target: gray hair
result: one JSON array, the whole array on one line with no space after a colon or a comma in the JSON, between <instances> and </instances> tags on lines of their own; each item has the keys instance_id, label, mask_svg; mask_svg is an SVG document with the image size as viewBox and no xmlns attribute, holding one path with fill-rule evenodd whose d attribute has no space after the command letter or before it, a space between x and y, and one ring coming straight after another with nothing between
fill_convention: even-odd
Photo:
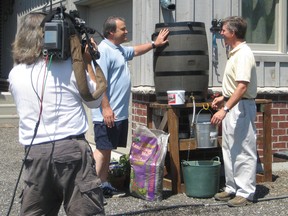
<instances>
[{"instance_id":1,"label":"gray hair","mask_svg":"<svg viewBox=\"0 0 288 216\"><path fill-rule=\"evenodd\" d=\"M38 59L42 52L43 44L43 38L44 34L41 26L40 25L45 16L43 13L29 13L23 17L20 21L19 27L16 35L15 40L12 44L12 52L14 63L18 64L22 63L27 64L32 64Z\"/></svg>"},{"instance_id":2,"label":"gray hair","mask_svg":"<svg viewBox=\"0 0 288 216\"><path fill-rule=\"evenodd\" d=\"M234 32L237 38L240 39L245 39L245 37L247 29L247 23L244 18L243 18L239 16L231 16L222 20L222 25L226 24L227 26L227 28L230 32Z\"/></svg>"},{"instance_id":3,"label":"gray hair","mask_svg":"<svg viewBox=\"0 0 288 216\"><path fill-rule=\"evenodd\" d=\"M125 22L125 19L121 17L112 16L107 18L103 25L103 34L106 39L109 36L110 32L115 32L117 27L116 26L116 20L120 20L124 22Z\"/></svg>"}]
</instances>

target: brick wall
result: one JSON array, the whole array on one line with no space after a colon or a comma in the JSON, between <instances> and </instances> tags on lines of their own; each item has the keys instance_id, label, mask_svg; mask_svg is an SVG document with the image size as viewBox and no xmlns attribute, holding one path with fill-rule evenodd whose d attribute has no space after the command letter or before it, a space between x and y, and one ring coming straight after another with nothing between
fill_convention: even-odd
<instances>
[{"instance_id":1,"label":"brick wall","mask_svg":"<svg viewBox=\"0 0 288 216\"><path fill-rule=\"evenodd\" d=\"M147 123L147 104L149 104L151 102L156 101L156 99L155 95L149 94L145 95L141 94L132 94L132 132L136 128L138 124L145 125L146 127Z\"/></svg>"},{"instance_id":2,"label":"brick wall","mask_svg":"<svg viewBox=\"0 0 288 216\"><path fill-rule=\"evenodd\" d=\"M279 151L287 151L288 149L288 132L287 134L288 126L288 96L286 95L261 95L256 98L267 99L271 99L272 101L271 117L272 139L272 151L273 153ZM261 128L262 126L260 122L262 122L259 116L257 116L256 126L257 124L258 133L262 133L261 132L258 128ZM277 158L273 158L273 162L279 162L284 160ZM261 152L262 148L262 146L258 146L258 153L262 156Z\"/></svg>"},{"instance_id":3,"label":"brick wall","mask_svg":"<svg viewBox=\"0 0 288 216\"><path fill-rule=\"evenodd\" d=\"M257 99L271 99L272 101L271 119L272 135L272 153L283 150L288 150L288 95L258 95ZM155 95L150 94L146 95L133 93L132 100L132 134L138 124L147 125L147 105L151 102L157 101ZM258 112L256 120L257 133L258 137L263 135L262 124L262 114ZM258 150L259 159L262 160L263 156L263 143L259 141L257 146ZM272 156L273 162L280 162L284 159L274 158Z\"/></svg>"}]
</instances>

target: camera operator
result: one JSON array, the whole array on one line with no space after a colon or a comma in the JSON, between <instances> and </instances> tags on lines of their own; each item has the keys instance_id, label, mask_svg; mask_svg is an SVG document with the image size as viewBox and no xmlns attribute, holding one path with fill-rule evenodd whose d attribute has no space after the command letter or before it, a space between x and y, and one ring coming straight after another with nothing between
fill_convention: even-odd
<instances>
[{"instance_id":1,"label":"camera operator","mask_svg":"<svg viewBox=\"0 0 288 216\"><path fill-rule=\"evenodd\" d=\"M79 216L104 214L103 197L100 179L96 176L95 164L92 151L84 136L88 128L87 117L82 102L89 107L99 107L103 96L94 101L86 102L81 98L73 71L71 57L66 60L55 60L42 56L43 37L44 33L40 25L45 16L41 13L29 13L22 18L15 40L12 45L13 57L15 64L9 75L10 89L15 101L19 118L19 141L24 147L26 155L24 162L24 187L21 197L21 206L20 215L57 215L62 204L67 215L75 215ZM91 92L96 89L96 85L84 70L87 75L87 84ZM83 56L86 63L86 68L91 68L91 58L87 50Z\"/></svg>"}]
</instances>

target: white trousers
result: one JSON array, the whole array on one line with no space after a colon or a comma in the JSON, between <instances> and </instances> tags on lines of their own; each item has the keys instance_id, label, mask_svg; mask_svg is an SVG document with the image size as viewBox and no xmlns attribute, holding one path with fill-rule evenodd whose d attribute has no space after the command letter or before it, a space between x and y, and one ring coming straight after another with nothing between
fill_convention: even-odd
<instances>
[{"instance_id":1,"label":"white trousers","mask_svg":"<svg viewBox=\"0 0 288 216\"><path fill-rule=\"evenodd\" d=\"M240 100L227 114L222 123L222 151L224 163L226 186L225 191L229 193L233 193L237 196L241 196L253 201L256 188L256 177L257 157L256 134L256 128L255 124L256 114L256 105L254 100Z\"/></svg>"}]
</instances>

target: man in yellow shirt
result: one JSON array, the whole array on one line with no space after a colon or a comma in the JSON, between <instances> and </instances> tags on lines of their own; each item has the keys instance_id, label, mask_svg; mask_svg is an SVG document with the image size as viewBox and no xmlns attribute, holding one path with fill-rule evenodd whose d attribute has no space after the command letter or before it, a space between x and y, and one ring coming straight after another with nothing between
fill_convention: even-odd
<instances>
[{"instance_id":1,"label":"man in yellow shirt","mask_svg":"<svg viewBox=\"0 0 288 216\"><path fill-rule=\"evenodd\" d=\"M212 103L212 107L218 110L211 119L211 124L218 124L222 122L222 149L224 164L226 185L224 192L218 193L214 196L216 200L224 201L228 201L228 205L232 207L243 206L252 202L256 188L256 175L257 157L255 117L256 119L256 108L255 99L257 95L257 86L256 65L253 53L244 40L247 27L246 21L240 17L235 16L224 19L222 23L221 35L223 36L226 46L229 46L230 50L223 78L222 91L222 96L215 98Z\"/></svg>"}]
</instances>

